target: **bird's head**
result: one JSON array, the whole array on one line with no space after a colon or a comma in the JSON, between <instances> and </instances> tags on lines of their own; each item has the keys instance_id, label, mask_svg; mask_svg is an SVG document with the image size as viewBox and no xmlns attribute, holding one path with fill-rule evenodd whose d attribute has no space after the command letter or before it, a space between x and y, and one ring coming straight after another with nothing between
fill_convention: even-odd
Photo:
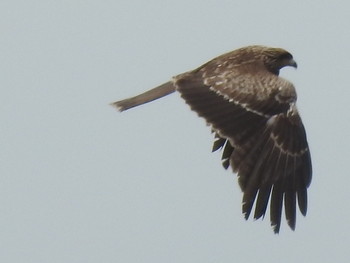
<instances>
[{"instance_id":1,"label":"bird's head","mask_svg":"<svg viewBox=\"0 0 350 263\"><path fill-rule=\"evenodd\" d=\"M290 66L296 68L297 68L297 64L292 55L287 51L283 49L279 48L267 48L262 52L263 54L264 63L268 70L274 74L278 75L280 69L286 66Z\"/></svg>"}]
</instances>

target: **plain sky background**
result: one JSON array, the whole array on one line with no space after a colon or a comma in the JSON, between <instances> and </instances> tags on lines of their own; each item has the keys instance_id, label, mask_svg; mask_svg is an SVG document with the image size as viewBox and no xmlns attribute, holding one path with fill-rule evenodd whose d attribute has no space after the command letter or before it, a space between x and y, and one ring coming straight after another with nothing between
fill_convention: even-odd
<instances>
[{"instance_id":1,"label":"plain sky background","mask_svg":"<svg viewBox=\"0 0 350 263\"><path fill-rule=\"evenodd\" d=\"M350 1L202 1L176 0L123 1L55 0L29 1L1 0L0 8L0 262L20 263L73 262L177 262L347 262L350 258L349 151L350 117L349 51L350 41ZM177 94L121 114L107 104L154 87L168 80L174 75L190 70L225 52L250 44L259 44L282 47L290 51L298 63L298 70L284 68L280 74L294 83L298 93L298 106L306 127L313 161L313 179L309 192L309 208L307 218L298 214L296 232L291 231L283 220L280 235L274 235L268 219L245 221L241 213L241 193L235 175L221 167L220 153L211 153L212 136L204 121L196 116Z\"/></svg>"}]
</instances>

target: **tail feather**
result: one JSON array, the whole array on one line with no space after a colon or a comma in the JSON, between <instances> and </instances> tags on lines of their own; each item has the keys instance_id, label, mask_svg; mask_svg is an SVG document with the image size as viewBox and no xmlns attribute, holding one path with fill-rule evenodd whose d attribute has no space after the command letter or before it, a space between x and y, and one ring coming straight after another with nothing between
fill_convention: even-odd
<instances>
[{"instance_id":1,"label":"tail feather","mask_svg":"<svg viewBox=\"0 0 350 263\"><path fill-rule=\"evenodd\" d=\"M110 104L111 106L115 107L120 111L124 111L137 106L144 104L165 96L174 92L175 91L175 87L171 81L169 81L155 88L138 95L130 98L119 101L114 102Z\"/></svg>"}]
</instances>

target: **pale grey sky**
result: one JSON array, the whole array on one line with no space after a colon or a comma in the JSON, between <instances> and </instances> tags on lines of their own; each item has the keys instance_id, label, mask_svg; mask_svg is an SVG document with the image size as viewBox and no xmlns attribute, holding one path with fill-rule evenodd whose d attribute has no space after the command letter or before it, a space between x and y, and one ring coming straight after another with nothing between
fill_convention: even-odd
<instances>
[{"instance_id":1,"label":"pale grey sky","mask_svg":"<svg viewBox=\"0 0 350 263\"><path fill-rule=\"evenodd\" d=\"M270 262L345 262L350 258L349 199L350 176L348 171L350 122L349 87L350 5L348 1L173 1L155 0L145 1L17 1L1 0L0 5L0 88L0 262L85 262ZM107 103L136 94L169 80L172 76L194 68L225 52L250 44L259 44L282 47L290 51L298 63L298 70L284 69L280 74L294 83L298 92L298 106L306 127L313 161L313 179L309 192L309 209L306 219L298 214L296 231L292 232L283 220L280 235L274 235L267 220L245 221L241 213L241 193L235 175L221 167L220 154L210 152L213 139L204 121L196 116L177 94L124 113L118 113Z\"/></svg>"}]
</instances>

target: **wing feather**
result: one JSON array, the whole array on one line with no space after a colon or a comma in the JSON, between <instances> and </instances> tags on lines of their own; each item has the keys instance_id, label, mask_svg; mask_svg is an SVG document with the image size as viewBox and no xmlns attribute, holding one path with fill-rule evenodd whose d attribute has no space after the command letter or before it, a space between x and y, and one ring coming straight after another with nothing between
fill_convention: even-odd
<instances>
[{"instance_id":1,"label":"wing feather","mask_svg":"<svg viewBox=\"0 0 350 263\"><path fill-rule=\"evenodd\" d=\"M223 148L222 162L225 168L232 167L233 171L237 173L243 194L242 212L248 219L255 203L254 218L259 218L264 216L270 201L270 220L275 232L278 233L280 229L283 203L285 208L285 214L289 226L294 230L296 219L296 205L297 201L301 213L305 216L307 208L307 189L311 180L311 160L304 127L295 106L296 95L293 85L287 81L273 74L264 72L255 74L249 73L246 67L243 74L238 68L223 75L212 74L202 69L176 77L175 86L192 110L205 119L215 134L216 139L213 146L213 151Z\"/></svg>"}]
</instances>

